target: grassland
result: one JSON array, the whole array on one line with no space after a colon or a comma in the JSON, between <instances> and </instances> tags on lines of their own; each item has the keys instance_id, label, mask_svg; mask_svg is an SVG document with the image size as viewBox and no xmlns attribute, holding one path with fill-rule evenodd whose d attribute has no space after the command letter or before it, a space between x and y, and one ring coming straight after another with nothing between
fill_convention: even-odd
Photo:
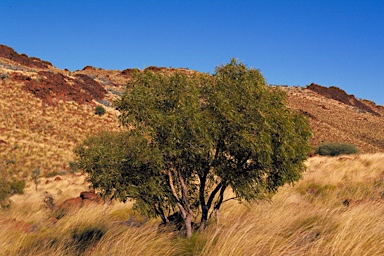
<instances>
[{"instance_id":1,"label":"grassland","mask_svg":"<svg viewBox=\"0 0 384 256\"><path fill-rule=\"evenodd\" d=\"M159 232L158 226L161 220L148 220L132 211L132 203L123 204L117 202L105 209L102 205L85 207L62 218L55 224L49 221L53 213L41 207L43 191L47 191L54 195L57 205L69 197L78 196L80 191L87 189L88 184L84 182L84 176L64 175L62 181L43 182L36 193L32 184L25 190L25 194L13 196L14 206L8 211L0 212L0 255L384 255L384 241L381 236L384 229L384 154L366 154L357 156L323 157L313 157L308 160L308 168L302 180L293 186L285 186L276 194L271 202L261 202L250 205L244 205L234 201L228 201L221 210L219 224L211 223L205 231L195 234L190 241L172 231Z\"/></svg>"}]
</instances>

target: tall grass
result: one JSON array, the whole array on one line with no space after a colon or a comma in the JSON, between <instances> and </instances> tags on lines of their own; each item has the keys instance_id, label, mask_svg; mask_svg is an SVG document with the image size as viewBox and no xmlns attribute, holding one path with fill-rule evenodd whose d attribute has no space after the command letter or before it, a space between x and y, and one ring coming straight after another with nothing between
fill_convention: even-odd
<instances>
[{"instance_id":1,"label":"tall grass","mask_svg":"<svg viewBox=\"0 0 384 256\"><path fill-rule=\"evenodd\" d=\"M132 204L114 203L105 212L101 206L83 208L79 211L68 215L61 219L54 225L49 223L50 213L38 206L38 197L29 196L29 200L21 200L33 191L26 190L26 195L15 197L15 204L10 210L0 213L0 255L223 255L384 255L384 240L382 236L384 229L384 154L334 157L315 157L308 160L308 171L304 174L304 179L293 186L284 186L270 202L261 202L250 205L244 205L234 201L228 201L221 210L219 224L212 222L203 232L197 233L189 240L171 231L159 232L158 227L160 220L147 220L132 211ZM79 190L72 187L69 192L62 192L67 195L76 196ZM347 197L350 201L349 206L342 204ZM40 191L53 184L43 184Z\"/></svg>"}]
</instances>

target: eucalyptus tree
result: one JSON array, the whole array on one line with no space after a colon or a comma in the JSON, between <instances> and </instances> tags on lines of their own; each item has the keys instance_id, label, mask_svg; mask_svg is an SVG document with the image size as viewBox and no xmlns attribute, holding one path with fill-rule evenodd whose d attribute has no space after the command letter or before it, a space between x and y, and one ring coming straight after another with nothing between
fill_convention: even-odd
<instances>
[{"instance_id":1,"label":"eucalyptus tree","mask_svg":"<svg viewBox=\"0 0 384 256\"><path fill-rule=\"evenodd\" d=\"M284 92L277 88L268 86L259 70L249 68L233 59L229 64L217 67L214 75L196 73L143 71L135 73L118 105L121 124L128 129L121 134L110 133L90 138L77 148L80 166L87 172L94 187L101 190L104 195L124 201L129 198L136 199L136 208L151 216L160 216L165 224L168 220L166 215L175 211L180 212L185 224L187 237L192 235L192 220L199 217L201 230L207 225L207 221L214 212L218 213L225 199L224 193L230 188L233 192L233 199L250 202L270 198L283 184L295 182L300 179L305 168L304 163L310 149L309 142L311 132L306 118L287 107Z\"/></svg>"}]
</instances>

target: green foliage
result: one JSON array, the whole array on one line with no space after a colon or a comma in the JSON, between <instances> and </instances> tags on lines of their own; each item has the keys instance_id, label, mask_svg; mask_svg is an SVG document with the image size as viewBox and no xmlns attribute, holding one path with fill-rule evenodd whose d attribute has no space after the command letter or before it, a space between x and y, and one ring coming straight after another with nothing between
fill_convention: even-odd
<instances>
[{"instance_id":1,"label":"green foliage","mask_svg":"<svg viewBox=\"0 0 384 256\"><path fill-rule=\"evenodd\" d=\"M39 168L35 168L31 175L31 177L32 179L35 184L35 190L37 191L38 186L39 182L39 179L41 172Z\"/></svg>"},{"instance_id":2,"label":"green foliage","mask_svg":"<svg viewBox=\"0 0 384 256\"><path fill-rule=\"evenodd\" d=\"M304 162L310 149L308 142L311 132L306 118L286 107L284 92L278 88L269 88L259 70L249 69L243 64L232 60L229 64L217 68L214 76L196 73L189 75L177 72L168 74L148 70L134 74L126 92L118 104L121 123L130 128L129 132L119 133L105 133L88 139L75 150L79 160L79 167L89 173L90 180L94 187L102 190L103 194L125 201L129 197L135 198L137 207L151 215L160 215L166 223L164 212L172 212L175 207L180 211L187 228L187 235L191 238L191 219L201 209L201 228L207 223L210 211L219 210L224 200L224 192L228 187L232 188L238 200L253 201L270 197L282 185L299 180L305 168Z\"/></svg>"},{"instance_id":3,"label":"green foliage","mask_svg":"<svg viewBox=\"0 0 384 256\"><path fill-rule=\"evenodd\" d=\"M49 172L48 172L44 174L44 177L49 178L51 178L59 175L63 175L67 174L67 171L63 170L54 170ZM72 168L71 171L72 173ZM70 167L71 169L71 166Z\"/></svg>"},{"instance_id":4,"label":"green foliage","mask_svg":"<svg viewBox=\"0 0 384 256\"><path fill-rule=\"evenodd\" d=\"M166 181L163 176L161 153L148 142L146 138L138 135L132 131L123 133L113 132L103 132L98 135L87 138L83 144L77 147L75 151L78 157L78 167L88 173L88 179L94 188L100 190L106 200L114 198L118 199L124 202L130 199L136 199L135 204L135 208L151 217L158 215L154 206L157 203L165 207L169 207L169 198L172 196L165 190L166 186L164 183Z\"/></svg>"},{"instance_id":5,"label":"green foliage","mask_svg":"<svg viewBox=\"0 0 384 256\"><path fill-rule=\"evenodd\" d=\"M25 181L21 180L15 180L8 182L9 184L10 190L10 194L23 194L24 192L25 185Z\"/></svg>"},{"instance_id":6,"label":"green foliage","mask_svg":"<svg viewBox=\"0 0 384 256\"><path fill-rule=\"evenodd\" d=\"M330 156L337 156L343 154L357 154L360 152L359 151L354 145L343 143L325 143L316 148L315 154Z\"/></svg>"},{"instance_id":7,"label":"green foliage","mask_svg":"<svg viewBox=\"0 0 384 256\"><path fill-rule=\"evenodd\" d=\"M9 197L15 194L21 194L25 193L23 191L25 187L25 182L20 180L9 180L5 177L3 176L1 177L0 178L0 208L8 208L11 206L11 202L9 199Z\"/></svg>"},{"instance_id":8,"label":"green foliage","mask_svg":"<svg viewBox=\"0 0 384 256\"><path fill-rule=\"evenodd\" d=\"M78 167L77 163L73 161L69 161L70 173L73 174L78 171L79 168Z\"/></svg>"},{"instance_id":9,"label":"green foliage","mask_svg":"<svg viewBox=\"0 0 384 256\"><path fill-rule=\"evenodd\" d=\"M95 109L95 114L100 116L104 115L106 111L104 107L100 105L98 105Z\"/></svg>"}]
</instances>

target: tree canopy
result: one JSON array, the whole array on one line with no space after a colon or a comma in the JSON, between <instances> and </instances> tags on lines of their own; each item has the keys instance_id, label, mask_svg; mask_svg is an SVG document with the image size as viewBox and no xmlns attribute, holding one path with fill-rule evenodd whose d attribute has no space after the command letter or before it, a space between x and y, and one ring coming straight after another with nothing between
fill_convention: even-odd
<instances>
[{"instance_id":1,"label":"tree canopy","mask_svg":"<svg viewBox=\"0 0 384 256\"><path fill-rule=\"evenodd\" d=\"M114 133L108 132L89 138L76 149L79 166L89 173L89 181L108 198L117 198L124 201L130 198L135 199L136 208L150 216L160 216L164 223L168 223L167 214L179 211L185 223L187 236L192 236L192 219L200 218L200 228L204 228L213 211L218 212L224 200L224 192L229 188L233 190L234 198L250 202L267 198L277 192L278 188L286 183L292 183L300 179L305 168L304 163L310 149L309 140L311 133L308 123L305 117L287 107L284 92L278 88L267 86L262 74L257 69L249 69L243 64L232 59L230 63L216 68L215 75L197 73L187 74L180 72L167 73L150 71L136 72L128 85L127 90L117 105L121 113L120 122L128 129L124 132Z\"/></svg>"}]
</instances>

